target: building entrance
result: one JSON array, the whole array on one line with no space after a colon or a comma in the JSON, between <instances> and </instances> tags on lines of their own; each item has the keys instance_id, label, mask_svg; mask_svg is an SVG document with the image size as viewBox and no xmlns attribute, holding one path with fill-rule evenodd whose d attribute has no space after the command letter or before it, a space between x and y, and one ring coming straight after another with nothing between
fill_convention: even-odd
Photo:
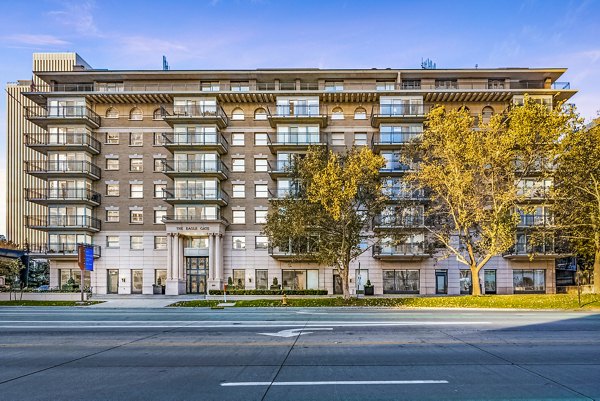
<instances>
[{"instance_id":1,"label":"building entrance","mask_svg":"<svg viewBox=\"0 0 600 401\"><path fill-rule=\"evenodd\" d=\"M194 294L206 294L207 292L208 263L208 257L186 257L187 293Z\"/></svg>"}]
</instances>

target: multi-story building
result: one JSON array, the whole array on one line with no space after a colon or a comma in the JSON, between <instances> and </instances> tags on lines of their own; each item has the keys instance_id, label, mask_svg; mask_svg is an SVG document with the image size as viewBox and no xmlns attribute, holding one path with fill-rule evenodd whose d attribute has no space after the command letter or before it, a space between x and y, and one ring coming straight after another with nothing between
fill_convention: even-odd
<instances>
[{"instance_id":1,"label":"multi-story building","mask_svg":"<svg viewBox=\"0 0 600 401\"><path fill-rule=\"evenodd\" d=\"M427 193L408 186L403 179L412 169L399 161L404 145L422 131L425 115L433 104L466 108L485 119L522 100L525 93L550 105L569 98L576 92L558 81L565 69L357 69L351 70L281 69L214 71L139 71L95 70L89 67L65 71L33 71L41 81L22 94L34 104L23 108L28 121L41 129L34 134L21 133L25 146L45 157L25 161L24 172L42 181L22 189L28 201L42 206L43 211L25 217L26 226L47 234L42 244L29 244L31 251L50 260L50 285L63 286L71 277L79 281L75 244L93 244L97 258L90 283L95 293L153 293L153 285L165 286L167 294L200 293L224 287L230 277L236 287L268 289L275 277L283 288L319 288L334 293L341 291L334 269L294 256L304 250L272 248L262 232L271 197L282 197L294 190L285 168L294 155L305 152L310 145L340 150L350 146L370 146L384 157L387 165L380 171L391 203L372 226L382 242L355 261L350 283L355 291L369 279L378 293L458 294L469 290L470 272L454 259L432 259L426 228ZM554 260L562 254L550 240L531 255L526 241L527 229L540 223L537 215L525 217L512 252L494 258L481 274L486 293L555 292ZM540 202L540 214L545 213L544 198L537 192L548 183L532 176L531 202ZM387 240L390 230L406 230L406 242L400 245ZM9 221L17 217L10 208Z\"/></svg>"}]
</instances>

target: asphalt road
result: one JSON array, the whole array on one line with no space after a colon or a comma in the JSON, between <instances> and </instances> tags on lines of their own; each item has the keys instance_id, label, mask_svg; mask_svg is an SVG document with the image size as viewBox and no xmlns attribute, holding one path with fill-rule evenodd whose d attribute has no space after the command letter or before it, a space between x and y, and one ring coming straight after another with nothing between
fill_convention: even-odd
<instances>
[{"instance_id":1,"label":"asphalt road","mask_svg":"<svg viewBox=\"0 0 600 401\"><path fill-rule=\"evenodd\" d=\"M7 308L0 308L0 400L145 400L482 400L486 399L559 400L600 399L600 314L562 312L354 309L232 309L222 310L173 308L144 310L65 308Z\"/></svg>"}]
</instances>

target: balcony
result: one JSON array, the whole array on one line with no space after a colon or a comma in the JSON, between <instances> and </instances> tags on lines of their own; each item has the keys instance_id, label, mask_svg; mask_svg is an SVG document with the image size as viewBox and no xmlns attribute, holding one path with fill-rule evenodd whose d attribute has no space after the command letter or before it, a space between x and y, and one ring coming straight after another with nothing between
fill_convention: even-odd
<instances>
[{"instance_id":1,"label":"balcony","mask_svg":"<svg viewBox=\"0 0 600 401\"><path fill-rule=\"evenodd\" d=\"M189 223L219 223L228 226L229 222L223 217L218 213L215 215L204 215L200 213L186 213L169 214L163 217L163 223L182 223L184 224Z\"/></svg>"},{"instance_id":2,"label":"balcony","mask_svg":"<svg viewBox=\"0 0 600 401\"><path fill-rule=\"evenodd\" d=\"M307 240L300 243L294 243L291 241L283 246L274 246L270 245L268 249L269 256L276 260L292 262L315 262L315 257L311 254L317 249L318 243L316 240Z\"/></svg>"},{"instance_id":3,"label":"balcony","mask_svg":"<svg viewBox=\"0 0 600 401\"><path fill-rule=\"evenodd\" d=\"M29 244L28 247L30 256L52 259L65 260L73 260L78 258L78 244L64 243L55 244L49 243L45 243L41 244ZM93 245L94 258L101 258L101 247L98 245ZM90 245L92 244L82 244L85 245Z\"/></svg>"},{"instance_id":4,"label":"balcony","mask_svg":"<svg viewBox=\"0 0 600 401\"><path fill-rule=\"evenodd\" d=\"M421 137L422 133L421 132L399 131L392 132L380 132L373 135L371 143L372 147L376 152L382 150L391 150L400 148L417 140Z\"/></svg>"},{"instance_id":5,"label":"balcony","mask_svg":"<svg viewBox=\"0 0 600 401\"><path fill-rule=\"evenodd\" d=\"M400 230L421 229L425 229L425 221L423 215L416 215L414 216L410 215L406 216L394 215L389 215L383 216L379 215L374 217L373 222L373 226L374 230L385 230L396 229Z\"/></svg>"},{"instance_id":6,"label":"balcony","mask_svg":"<svg viewBox=\"0 0 600 401\"><path fill-rule=\"evenodd\" d=\"M538 244L518 243L503 254L503 257L507 259L519 261L544 260L551 260L571 256L572 254L566 242L558 241L557 242L551 241L547 241L546 243Z\"/></svg>"},{"instance_id":7,"label":"balcony","mask_svg":"<svg viewBox=\"0 0 600 401\"><path fill-rule=\"evenodd\" d=\"M540 227L550 227L554 225L554 221L553 216L549 213L545 214L520 214L520 220L518 223L518 227L529 227L533 228Z\"/></svg>"},{"instance_id":8,"label":"balcony","mask_svg":"<svg viewBox=\"0 0 600 401\"><path fill-rule=\"evenodd\" d=\"M270 176L274 179L280 177L285 177L290 175L291 170L292 162L287 160L278 160L274 161L268 161L268 172Z\"/></svg>"},{"instance_id":9,"label":"balcony","mask_svg":"<svg viewBox=\"0 0 600 401\"><path fill-rule=\"evenodd\" d=\"M373 258L383 261L402 261L406 262L413 261L420 261L432 256L425 251L425 247L420 244L399 244L390 246L386 245L374 245L372 254Z\"/></svg>"},{"instance_id":10,"label":"balcony","mask_svg":"<svg viewBox=\"0 0 600 401\"><path fill-rule=\"evenodd\" d=\"M302 199L304 195L300 190L294 189L284 189L278 188L276 189L269 189L268 194L269 192L269 199L287 199L285 198L292 199Z\"/></svg>"},{"instance_id":11,"label":"balcony","mask_svg":"<svg viewBox=\"0 0 600 401\"><path fill-rule=\"evenodd\" d=\"M25 161L25 171L26 173L39 178L46 179L50 177L63 177L86 178L93 180L98 180L101 176L101 172L100 168L92 163L87 161L67 160L61 161Z\"/></svg>"},{"instance_id":12,"label":"balcony","mask_svg":"<svg viewBox=\"0 0 600 401\"><path fill-rule=\"evenodd\" d=\"M188 132L163 133L164 142L163 146L171 151L201 150L206 151L215 151L222 155L228 152L228 143L224 137L220 132L212 133L204 133L192 131L186 131Z\"/></svg>"},{"instance_id":13,"label":"balcony","mask_svg":"<svg viewBox=\"0 0 600 401\"><path fill-rule=\"evenodd\" d=\"M229 203L229 196L224 190L218 189L196 188L168 188L163 190L163 200L171 204L215 204L225 206Z\"/></svg>"},{"instance_id":14,"label":"balcony","mask_svg":"<svg viewBox=\"0 0 600 401\"><path fill-rule=\"evenodd\" d=\"M84 204L92 206L98 206L101 201L101 196L98 192L85 188L25 188L25 199L30 202L42 205L57 204Z\"/></svg>"},{"instance_id":15,"label":"balcony","mask_svg":"<svg viewBox=\"0 0 600 401\"><path fill-rule=\"evenodd\" d=\"M217 178L220 180L226 180L229 172L224 163L220 160L178 160L168 159L163 162L164 167L163 172L166 176L175 177L184 177L189 176L212 177Z\"/></svg>"},{"instance_id":16,"label":"balcony","mask_svg":"<svg viewBox=\"0 0 600 401\"><path fill-rule=\"evenodd\" d=\"M287 104L283 105L277 105L273 114L270 109L267 109L269 122L272 127L276 128L278 124L318 124L322 128L327 127L327 112L325 106L315 105L308 105Z\"/></svg>"},{"instance_id":17,"label":"balcony","mask_svg":"<svg viewBox=\"0 0 600 401\"><path fill-rule=\"evenodd\" d=\"M50 151L84 151L93 154L99 154L101 151L101 142L97 140L88 132L51 133L45 132L43 133L24 133L24 144L28 147L41 153L46 154Z\"/></svg>"},{"instance_id":18,"label":"balcony","mask_svg":"<svg viewBox=\"0 0 600 401\"><path fill-rule=\"evenodd\" d=\"M174 106L173 113L169 113L166 109L162 108L162 112L164 117L164 121L168 123L172 126L174 124L209 124L216 125L220 128L224 128L228 126L229 120L227 116L220 105L178 105Z\"/></svg>"},{"instance_id":19,"label":"balcony","mask_svg":"<svg viewBox=\"0 0 600 401\"><path fill-rule=\"evenodd\" d=\"M380 174L387 176L401 175L415 171L415 166L406 164L396 161L392 162L387 162L385 166L379 170Z\"/></svg>"},{"instance_id":20,"label":"balcony","mask_svg":"<svg viewBox=\"0 0 600 401\"><path fill-rule=\"evenodd\" d=\"M429 200L429 198L426 194L424 190L420 189L415 189L411 190L403 188L393 188L395 187L387 188L384 187L383 191L384 195L388 197L388 202L407 201L414 201L421 202Z\"/></svg>"},{"instance_id":21,"label":"balcony","mask_svg":"<svg viewBox=\"0 0 600 401\"><path fill-rule=\"evenodd\" d=\"M25 216L25 226L28 228L48 231L61 230L59 231L70 230L101 231L101 222L99 219L86 215L34 215L32 216Z\"/></svg>"},{"instance_id":22,"label":"balcony","mask_svg":"<svg viewBox=\"0 0 600 401\"><path fill-rule=\"evenodd\" d=\"M426 115L430 109L430 105L418 104L382 104L378 106L374 106L371 116L371 123L373 127L379 127L381 123L395 123L416 122L420 122L424 121Z\"/></svg>"},{"instance_id":23,"label":"balcony","mask_svg":"<svg viewBox=\"0 0 600 401\"><path fill-rule=\"evenodd\" d=\"M306 150L311 146L327 146L327 141L325 133L278 133L273 136L269 133L268 140L268 145L272 153L275 154L279 151L290 150L299 151Z\"/></svg>"},{"instance_id":24,"label":"balcony","mask_svg":"<svg viewBox=\"0 0 600 401\"><path fill-rule=\"evenodd\" d=\"M99 127L101 122L101 117L87 106L51 106L47 107L35 106L25 106L25 117L33 123L45 129L52 124L79 125L84 124L91 128L95 129Z\"/></svg>"}]
</instances>

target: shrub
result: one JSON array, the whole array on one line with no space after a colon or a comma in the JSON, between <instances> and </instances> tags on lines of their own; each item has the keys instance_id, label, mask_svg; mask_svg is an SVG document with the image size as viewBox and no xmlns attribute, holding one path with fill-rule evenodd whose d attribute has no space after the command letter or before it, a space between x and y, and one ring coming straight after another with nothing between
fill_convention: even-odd
<instances>
[{"instance_id":1,"label":"shrub","mask_svg":"<svg viewBox=\"0 0 600 401\"><path fill-rule=\"evenodd\" d=\"M228 288L227 294L230 295L283 295L284 293L287 295L325 295L329 294L327 290L265 290L257 290L235 289L229 290ZM223 290L209 290L209 295L223 295Z\"/></svg>"}]
</instances>

